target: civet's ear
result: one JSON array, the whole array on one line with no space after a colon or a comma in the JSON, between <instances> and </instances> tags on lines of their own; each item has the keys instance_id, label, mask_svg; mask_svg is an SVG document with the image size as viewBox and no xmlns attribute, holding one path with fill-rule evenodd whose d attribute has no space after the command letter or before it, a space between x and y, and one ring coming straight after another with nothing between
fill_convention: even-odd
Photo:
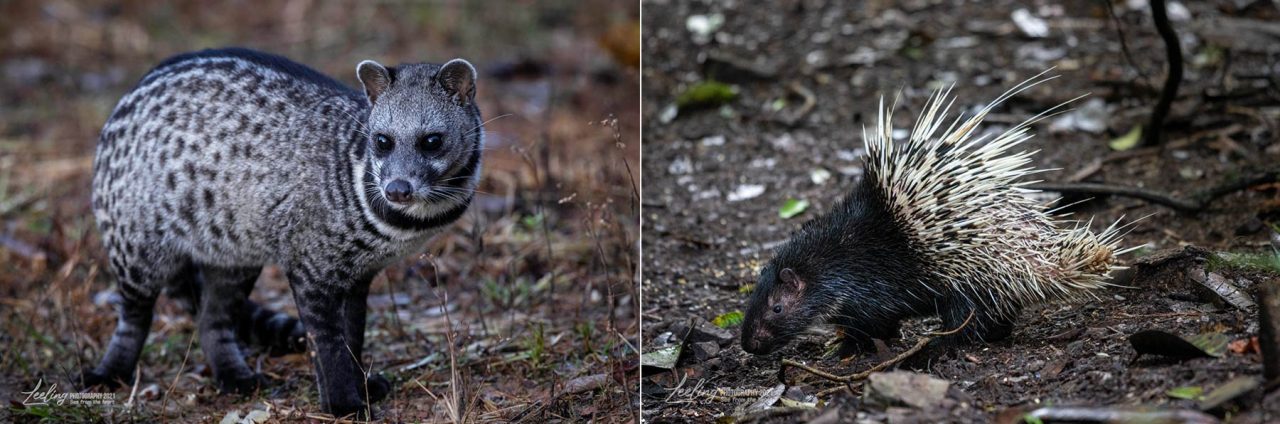
<instances>
[{"instance_id":1,"label":"civet's ear","mask_svg":"<svg viewBox=\"0 0 1280 424\"><path fill-rule=\"evenodd\" d=\"M389 88L393 81L392 76L392 71L377 62L370 60L361 61L357 66L357 75L371 104L376 103L377 99Z\"/></svg>"},{"instance_id":2,"label":"civet's ear","mask_svg":"<svg viewBox=\"0 0 1280 424\"><path fill-rule=\"evenodd\" d=\"M789 292L798 293L803 291L805 284L791 268L785 268L779 272L779 279L782 283L782 287L785 287Z\"/></svg>"},{"instance_id":3,"label":"civet's ear","mask_svg":"<svg viewBox=\"0 0 1280 424\"><path fill-rule=\"evenodd\" d=\"M475 82L477 78L477 73L473 65L463 59L453 59L443 65L437 77L438 82L462 105L468 104L474 100L475 92Z\"/></svg>"}]
</instances>

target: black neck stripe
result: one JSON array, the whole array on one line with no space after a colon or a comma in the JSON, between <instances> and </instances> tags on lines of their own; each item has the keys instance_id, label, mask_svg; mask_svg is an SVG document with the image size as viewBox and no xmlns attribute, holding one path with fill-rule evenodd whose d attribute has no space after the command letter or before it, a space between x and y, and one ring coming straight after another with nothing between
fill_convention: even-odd
<instances>
[{"instance_id":1,"label":"black neck stripe","mask_svg":"<svg viewBox=\"0 0 1280 424\"><path fill-rule=\"evenodd\" d=\"M478 147L472 153L467 163L456 172L442 178L444 185L452 187L461 188L465 187L469 181L471 177L475 175L481 159L481 152Z\"/></svg>"}]
</instances>

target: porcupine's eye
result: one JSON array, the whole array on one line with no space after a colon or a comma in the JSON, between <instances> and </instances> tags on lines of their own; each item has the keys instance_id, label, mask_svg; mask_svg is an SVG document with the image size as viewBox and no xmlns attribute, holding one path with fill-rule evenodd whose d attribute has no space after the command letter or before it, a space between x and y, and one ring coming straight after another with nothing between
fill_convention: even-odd
<instances>
[{"instance_id":1,"label":"porcupine's eye","mask_svg":"<svg viewBox=\"0 0 1280 424\"><path fill-rule=\"evenodd\" d=\"M778 314L782 313L783 309L782 305L775 305L773 308L773 312L776 314Z\"/></svg>"}]
</instances>

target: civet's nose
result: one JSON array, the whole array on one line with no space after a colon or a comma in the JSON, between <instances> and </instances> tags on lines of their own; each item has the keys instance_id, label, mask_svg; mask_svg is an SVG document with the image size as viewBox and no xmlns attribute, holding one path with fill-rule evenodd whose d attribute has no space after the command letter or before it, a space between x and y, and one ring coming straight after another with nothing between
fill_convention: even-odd
<instances>
[{"instance_id":1,"label":"civet's nose","mask_svg":"<svg viewBox=\"0 0 1280 424\"><path fill-rule=\"evenodd\" d=\"M411 199L412 187L407 181L398 179L390 182L384 188L384 193L388 200L398 203L408 203Z\"/></svg>"}]
</instances>

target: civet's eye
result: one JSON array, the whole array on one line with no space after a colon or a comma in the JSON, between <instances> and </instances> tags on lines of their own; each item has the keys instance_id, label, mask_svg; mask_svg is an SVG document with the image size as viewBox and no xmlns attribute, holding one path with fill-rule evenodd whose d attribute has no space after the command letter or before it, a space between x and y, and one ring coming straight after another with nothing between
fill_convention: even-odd
<instances>
[{"instance_id":1,"label":"civet's eye","mask_svg":"<svg viewBox=\"0 0 1280 424\"><path fill-rule=\"evenodd\" d=\"M388 152L393 149L395 144L393 140L389 137L383 134L377 134L375 137L375 146L379 151L384 152Z\"/></svg>"},{"instance_id":2,"label":"civet's eye","mask_svg":"<svg viewBox=\"0 0 1280 424\"><path fill-rule=\"evenodd\" d=\"M773 312L776 313L782 313L783 309L782 305L775 305L773 308Z\"/></svg>"},{"instance_id":3,"label":"civet's eye","mask_svg":"<svg viewBox=\"0 0 1280 424\"><path fill-rule=\"evenodd\" d=\"M438 133L431 133L421 137L418 142L418 148L420 151L429 153L440 150L444 144L444 140L442 135Z\"/></svg>"}]
</instances>

